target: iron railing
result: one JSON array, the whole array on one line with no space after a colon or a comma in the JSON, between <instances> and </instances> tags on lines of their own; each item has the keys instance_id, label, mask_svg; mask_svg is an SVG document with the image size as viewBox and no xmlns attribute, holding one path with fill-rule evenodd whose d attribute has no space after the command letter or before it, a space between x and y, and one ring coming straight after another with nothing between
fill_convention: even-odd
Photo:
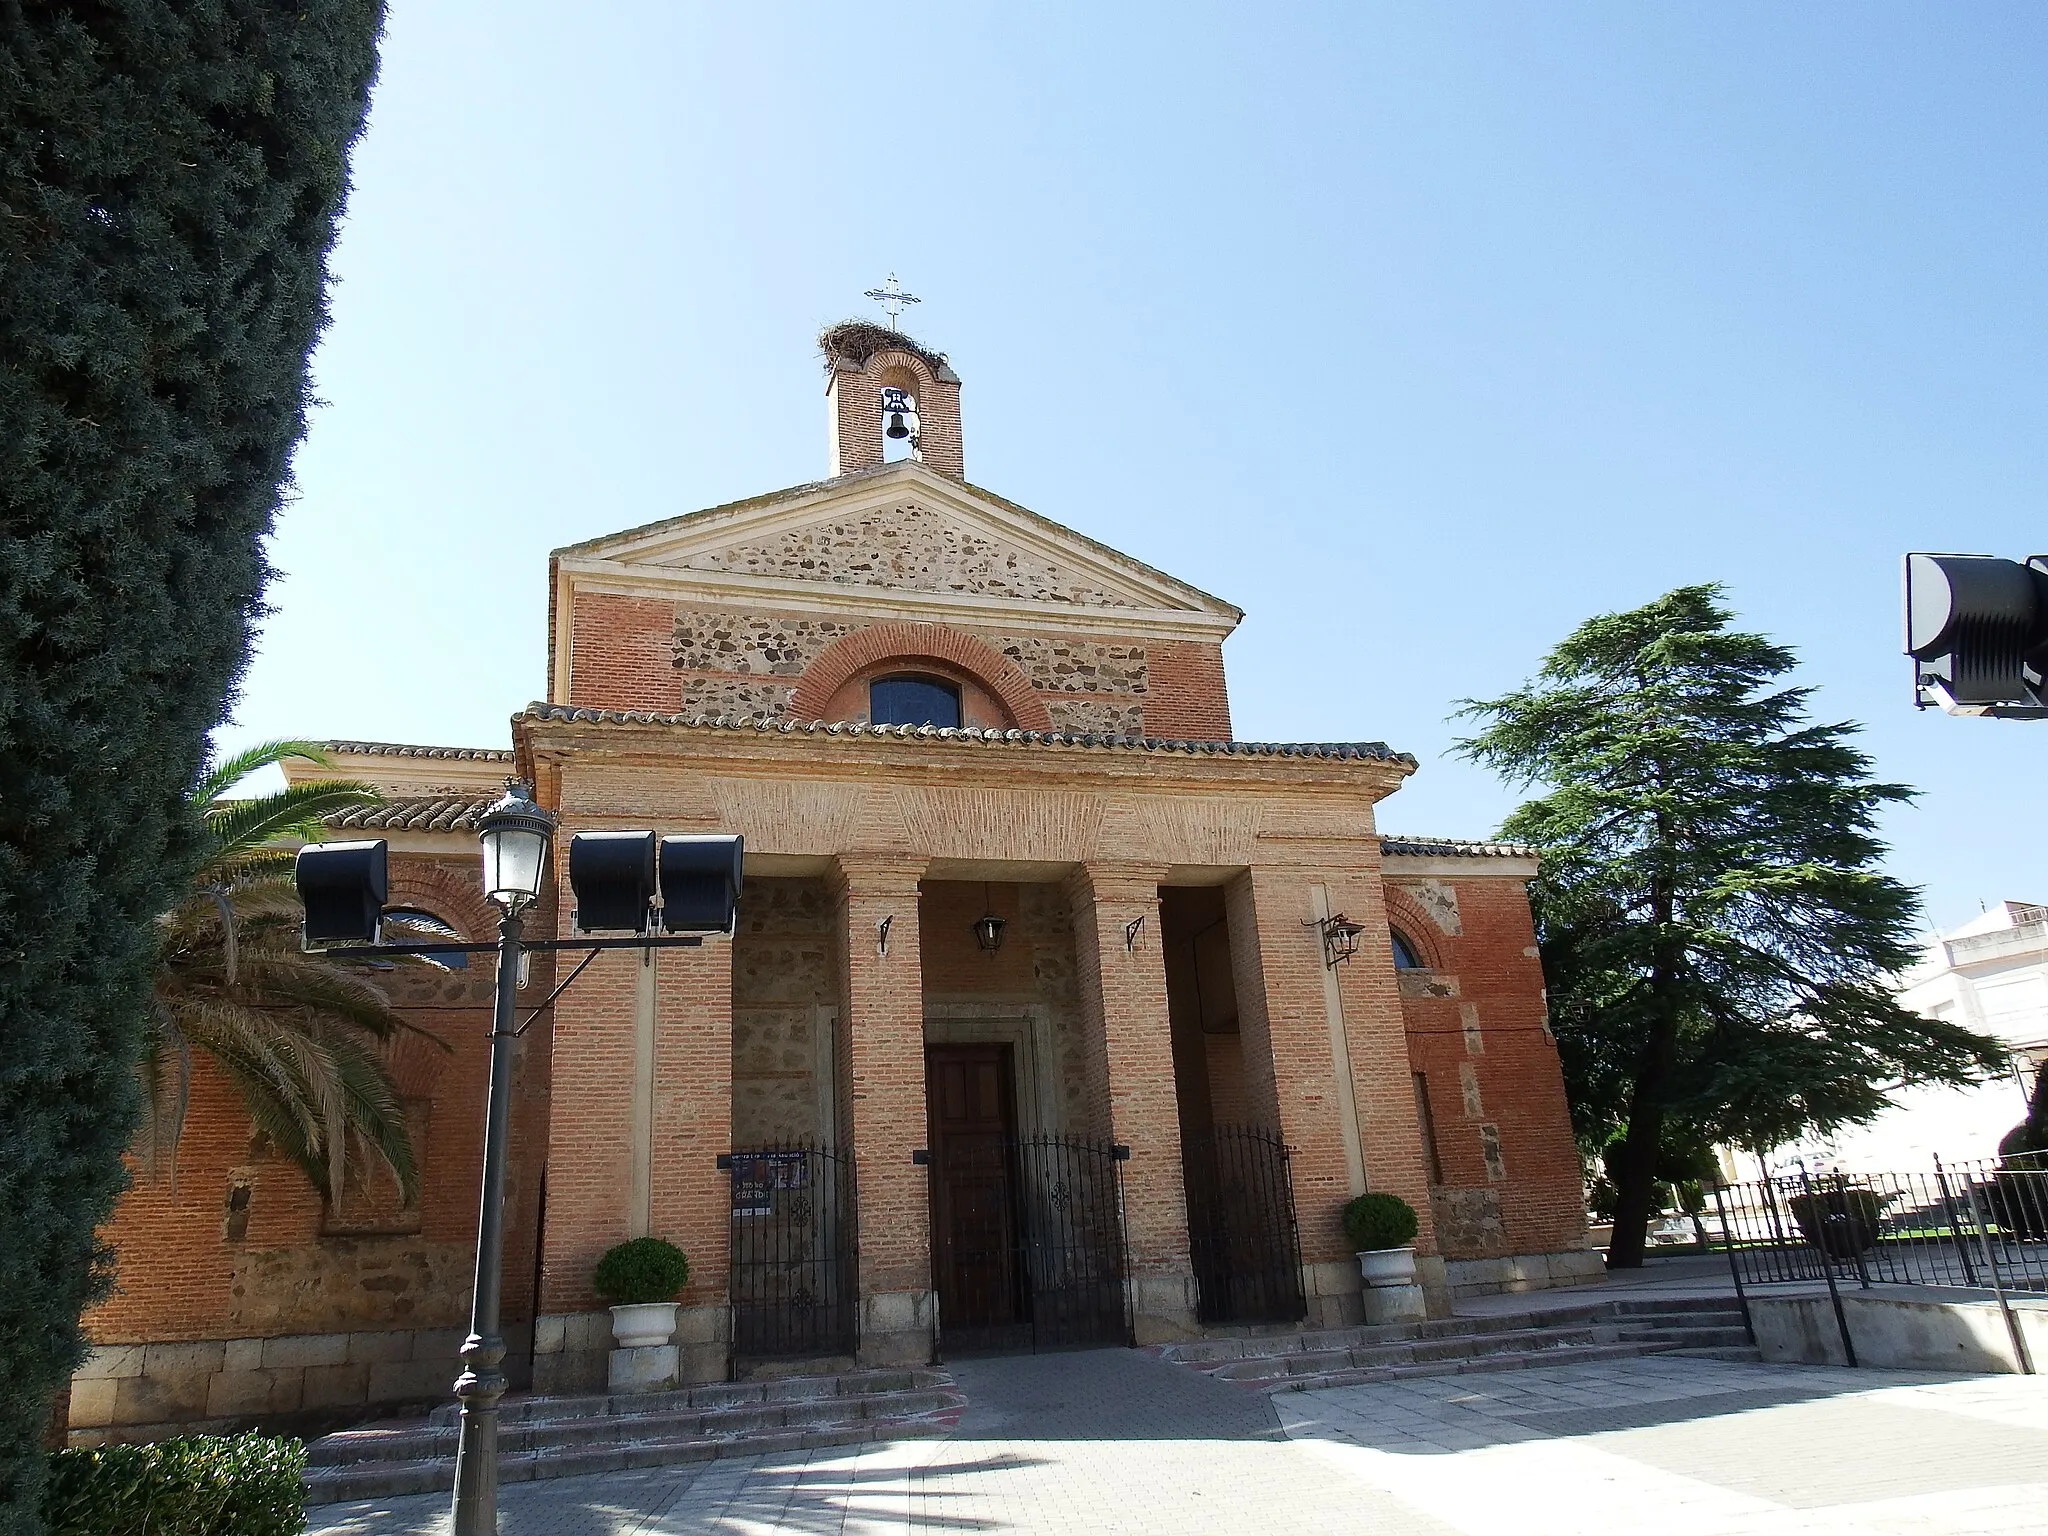
<instances>
[{"instance_id":1,"label":"iron railing","mask_svg":"<svg viewBox=\"0 0 2048 1536\"><path fill-rule=\"evenodd\" d=\"M729 1170L731 1230L729 1292L732 1316L732 1353L736 1372L753 1360L850 1356L855 1350L857 1280L854 1160L850 1150L806 1141L796 1141L731 1152L719 1159L719 1167Z\"/></svg>"},{"instance_id":2,"label":"iron railing","mask_svg":"<svg viewBox=\"0 0 2048 1536\"><path fill-rule=\"evenodd\" d=\"M1198 1315L1203 1323L1287 1323L1305 1318L1298 1231L1291 1187L1289 1148L1277 1133L1254 1127L1223 1125L1183 1138L1182 1153L1192 1260L1197 1283Z\"/></svg>"},{"instance_id":3,"label":"iron railing","mask_svg":"<svg viewBox=\"0 0 2048 1536\"><path fill-rule=\"evenodd\" d=\"M1856 1356L1840 1298L1843 1288L1899 1285L1983 1288L1997 1297L2020 1358L2024 1359L2006 1293L2048 1291L2048 1160L2035 1153L1987 1161L1935 1164L1929 1172L1801 1173L1721 1186L1713 1192L1719 1237L1748 1324L1750 1291L1799 1282L1824 1284L1833 1298L1837 1324L1849 1364Z\"/></svg>"}]
</instances>

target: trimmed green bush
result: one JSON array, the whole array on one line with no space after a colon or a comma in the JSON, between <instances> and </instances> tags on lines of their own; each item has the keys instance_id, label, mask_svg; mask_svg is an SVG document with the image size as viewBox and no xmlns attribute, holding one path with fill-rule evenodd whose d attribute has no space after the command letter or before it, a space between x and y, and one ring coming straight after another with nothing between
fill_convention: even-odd
<instances>
[{"instance_id":1,"label":"trimmed green bush","mask_svg":"<svg viewBox=\"0 0 2048 1536\"><path fill-rule=\"evenodd\" d=\"M1342 1208L1342 1221L1347 1237L1356 1251L1371 1251L1403 1247L1412 1242L1418 1230L1417 1213L1407 1202L1390 1193L1372 1192L1353 1198Z\"/></svg>"},{"instance_id":2,"label":"trimmed green bush","mask_svg":"<svg viewBox=\"0 0 2048 1536\"><path fill-rule=\"evenodd\" d=\"M616 1245L601 1258L595 1270L594 1282L598 1293L615 1306L672 1301L688 1280L689 1266L686 1257L677 1247L660 1238L642 1237Z\"/></svg>"},{"instance_id":3,"label":"trimmed green bush","mask_svg":"<svg viewBox=\"0 0 2048 1536\"><path fill-rule=\"evenodd\" d=\"M1795 1221L1806 1239L1835 1259L1849 1259L1875 1246L1880 1235L1883 1210L1889 1197L1877 1191L1861 1186L1830 1187L1792 1197L1788 1202Z\"/></svg>"},{"instance_id":4,"label":"trimmed green bush","mask_svg":"<svg viewBox=\"0 0 2048 1536\"><path fill-rule=\"evenodd\" d=\"M232 1437L197 1436L147 1444L64 1450L52 1455L42 1500L42 1514L50 1536L299 1536L305 1517L302 1477L307 1455L301 1441L251 1434Z\"/></svg>"}]
</instances>

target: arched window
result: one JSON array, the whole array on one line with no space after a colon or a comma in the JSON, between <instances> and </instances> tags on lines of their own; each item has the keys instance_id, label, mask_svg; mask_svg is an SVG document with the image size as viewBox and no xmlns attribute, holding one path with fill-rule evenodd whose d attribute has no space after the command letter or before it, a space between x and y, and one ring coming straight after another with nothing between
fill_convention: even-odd
<instances>
[{"instance_id":1,"label":"arched window","mask_svg":"<svg viewBox=\"0 0 2048 1536\"><path fill-rule=\"evenodd\" d=\"M874 679L869 686L869 717L872 724L907 725L927 725L958 728L962 722L960 687L941 678L915 674L896 674Z\"/></svg>"},{"instance_id":2,"label":"arched window","mask_svg":"<svg viewBox=\"0 0 2048 1536\"><path fill-rule=\"evenodd\" d=\"M1390 929L1390 933L1394 963L1397 970L1416 969L1429 969L1424 961L1419 958L1413 944L1398 930Z\"/></svg>"},{"instance_id":3,"label":"arched window","mask_svg":"<svg viewBox=\"0 0 2048 1536\"><path fill-rule=\"evenodd\" d=\"M446 921L423 909L412 907L387 908L383 914L383 928L385 939L399 942L428 943L446 941L463 943L464 936ZM428 954L420 959L449 970L468 969L469 956L459 953Z\"/></svg>"}]
</instances>

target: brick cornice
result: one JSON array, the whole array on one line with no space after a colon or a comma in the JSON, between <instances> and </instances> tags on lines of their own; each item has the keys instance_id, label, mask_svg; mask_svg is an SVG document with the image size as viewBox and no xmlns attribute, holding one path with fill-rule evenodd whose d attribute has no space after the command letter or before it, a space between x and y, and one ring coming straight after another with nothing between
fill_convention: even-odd
<instances>
[{"instance_id":1,"label":"brick cornice","mask_svg":"<svg viewBox=\"0 0 2048 1536\"><path fill-rule=\"evenodd\" d=\"M1051 719L1044 703L1021 670L1004 655L971 634L942 625L894 621L876 624L843 637L826 648L800 677L787 713L798 720L822 719L829 700L843 686L869 668L894 660L927 660L949 664L971 674L1001 702L1016 729L1050 730Z\"/></svg>"}]
</instances>

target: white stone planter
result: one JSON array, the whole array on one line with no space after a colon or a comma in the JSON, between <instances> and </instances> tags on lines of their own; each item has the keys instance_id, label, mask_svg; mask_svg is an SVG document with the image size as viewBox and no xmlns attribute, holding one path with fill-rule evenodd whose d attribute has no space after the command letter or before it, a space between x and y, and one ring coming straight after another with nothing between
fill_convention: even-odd
<instances>
[{"instance_id":1,"label":"white stone planter","mask_svg":"<svg viewBox=\"0 0 2048 1536\"><path fill-rule=\"evenodd\" d=\"M619 1348L639 1348L668 1345L676 1330L678 1305L675 1301L614 1306L610 1308L614 1338Z\"/></svg>"},{"instance_id":2,"label":"white stone planter","mask_svg":"<svg viewBox=\"0 0 2048 1536\"><path fill-rule=\"evenodd\" d=\"M1416 1280L1415 1249L1411 1246L1357 1252L1356 1257L1363 1280L1368 1287L1382 1288L1414 1285Z\"/></svg>"}]
</instances>

